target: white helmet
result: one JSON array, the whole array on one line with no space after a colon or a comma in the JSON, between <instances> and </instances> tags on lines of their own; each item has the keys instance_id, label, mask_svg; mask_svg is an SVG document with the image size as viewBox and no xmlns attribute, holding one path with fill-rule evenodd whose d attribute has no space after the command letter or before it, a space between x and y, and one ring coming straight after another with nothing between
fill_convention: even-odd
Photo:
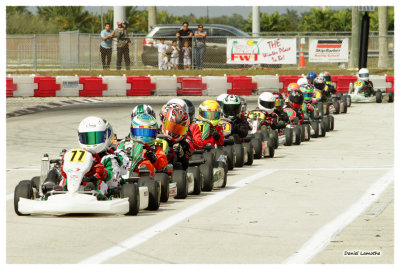
<instances>
[{"instance_id":1,"label":"white helmet","mask_svg":"<svg viewBox=\"0 0 400 270\"><path fill-rule=\"evenodd\" d=\"M303 78L298 79L297 83L300 87L301 86L304 84L308 84L307 78L301 77Z\"/></svg>"},{"instance_id":2,"label":"white helmet","mask_svg":"<svg viewBox=\"0 0 400 270\"><path fill-rule=\"evenodd\" d=\"M275 96L270 92L264 92L259 96L258 101L258 107L268 112L269 114L273 112L275 107Z\"/></svg>"},{"instance_id":3,"label":"white helmet","mask_svg":"<svg viewBox=\"0 0 400 270\"><path fill-rule=\"evenodd\" d=\"M358 73L358 79L364 81L368 81L369 79L369 70L366 68L361 68Z\"/></svg>"},{"instance_id":4,"label":"white helmet","mask_svg":"<svg viewBox=\"0 0 400 270\"><path fill-rule=\"evenodd\" d=\"M156 118L156 115L153 109L150 105L144 104L138 104L140 105L135 106L132 111L131 116L131 121L136 115L144 113L151 115L155 118Z\"/></svg>"},{"instance_id":5,"label":"white helmet","mask_svg":"<svg viewBox=\"0 0 400 270\"><path fill-rule=\"evenodd\" d=\"M110 139L112 138L113 134L112 130L111 125L104 120L98 117L91 116L82 120L79 125L78 134L79 144L81 148L86 150L92 153L99 153L107 149L109 145L111 145Z\"/></svg>"},{"instance_id":6,"label":"white helmet","mask_svg":"<svg viewBox=\"0 0 400 270\"><path fill-rule=\"evenodd\" d=\"M223 102L223 100L229 95L225 93L226 94L221 94L217 97L216 101L218 102L221 107Z\"/></svg>"},{"instance_id":7,"label":"white helmet","mask_svg":"<svg viewBox=\"0 0 400 270\"><path fill-rule=\"evenodd\" d=\"M176 104L180 105L183 109L184 111L188 113L189 112L187 104L183 99L177 98L172 98L174 99L170 99L166 104L168 105L169 104Z\"/></svg>"}]
</instances>

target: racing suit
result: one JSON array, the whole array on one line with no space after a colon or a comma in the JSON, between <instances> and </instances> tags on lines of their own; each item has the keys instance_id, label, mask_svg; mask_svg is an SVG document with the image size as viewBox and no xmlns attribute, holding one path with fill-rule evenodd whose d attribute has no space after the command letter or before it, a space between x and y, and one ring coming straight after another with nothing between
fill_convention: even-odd
<instances>
[{"instance_id":1,"label":"racing suit","mask_svg":"<svg viewBox=\"0 0 400 270\"><path fill-rule=\"evenodd\" d=\"M142 161L138 163L136 171L138 171L138 169L141 165L145 165L149 170L150 172L150 176L153 177L155 173L156 170L160 170L165 168L168 163L167 157L166 156L161 146L156 145L152 145L151 147L150 145L150 151L145 150L145 153Z\"/></svg>"},{"instance_id":2,"label":"racing suit","mask_svg":"<svg viewBox=\"0 0 400 270\"><path fill-rule=\"evenodd\" d=\"M186 137L186 141L189 143L190 147L190 151L192 151L202 149L202 148L204 145L204 143L202 137L202 133L200 129L198 124L194 123L191 123ZM196 118L194 121L198 121Z\"/></svg>"},{"instance_id":3,"label":"racing suit","mask_svg":"<svg viewBox=\"0 0 400 270\"><path fill-rule=\"evenodd\" d=\"M168 143L169 148L172 149L167 156L168 162L172 164L175 170L185 170L187 169L189 165L189 161L191 154L190 148L191 148L190 144L186 141L186 137L180 141L175 143L175 145L173 141L166 139Z\"/></svg>"},{"instance_id":4,"label":"racing suit","mask_svg":"<svg viewBox=\"0 0 400 270\"><path fill-rule=\"evenodd\" d=\"M199 132L200 130L201 138L201 147L199 148L194 148L196 149L200 149L205 145L209 143L214 147L216 145L224 145L223 127L219 125L214 126L210 123L205 121L197 120L197 121L193 123L190 127L190 131L193 135L194 138L198 128ZM203 125L209 125L211 129L207 133L204 129L203 132L201 126L205 126ZM198 143L197 141L196 144Z\"/></svg>"},{"instance_id":5,"label":"racing suit","mask_svg":"<svg viewBox=\"0 0 400 270\"><path fill-rule=\"evenodd\" d=\"M259 111L263 113L264 113L264 119L261 123L261 126L270 126L272 130L284 128L286 125L279 123L279 120L281 120L285 121L284 118L287 117L286 112L285 114L282 109L282 111L277 111L280 113L275 113L275 111L271 114L257 107L254 111Z\"/></svg>"},{"instance_id":6,"label":"racing suit","mask_svg":"<svg viewBox=\"0 0 400 270\"><path fill-rule=\"evenodd\" d=\"M231 135L233 138L235 143L240 143L242 138L244 138L247 136L250 129L249 123L248 123L247 119L241 117L241 116L237 116L235 117L231 117L227 118L230 123L232 128Z\"/></svg>"},{"instance_id":7,"label":"racing suit","mask_svg":"<svg viewBox=\"0 0 400 270\"><path fill-rule=\"evenodd\" d=\"M292 109L296 112L296 116L299 120L299 124L301 125L303 123L304 119L304 114L301 110L301 109L302 108L298 109L293 108L289 103L283 108L288 108Z\"/></svg>"}]
</instances>

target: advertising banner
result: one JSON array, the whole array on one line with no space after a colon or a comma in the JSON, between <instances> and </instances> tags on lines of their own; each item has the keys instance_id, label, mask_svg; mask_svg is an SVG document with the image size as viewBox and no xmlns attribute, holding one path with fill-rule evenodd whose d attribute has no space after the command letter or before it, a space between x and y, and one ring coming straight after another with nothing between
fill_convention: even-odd
<instances>
[{"instance_id":1,"label":"advertising banner","mask_svg":"<svg viewBox=\"0 0 400 270\"><path fill-rule=\"evenodd\" d=\"M227 38L227 63L230 64L296 64L296 39L267 38Z\"/></svg>"},{"instance_id":2,"label":"advertising banner","mask_svg":"<svg viewBox=\"0 0 400 270\"><path fill-rule=\"evenodd\" d=\"M309 39L309 62L348 62L348 56L349 52L348 47L348 37L343 39Z\"/></svg>"}]
</instances>

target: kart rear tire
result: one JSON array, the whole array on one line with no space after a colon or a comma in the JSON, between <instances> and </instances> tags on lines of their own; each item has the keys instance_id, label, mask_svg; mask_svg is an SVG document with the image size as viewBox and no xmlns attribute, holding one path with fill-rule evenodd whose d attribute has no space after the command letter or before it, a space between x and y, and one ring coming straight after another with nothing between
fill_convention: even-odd
<instances>
[{"instance_id":1,"label":"kart rear tire","mask_svg":"<svg viewBox=\"0 0 400 270\"><path fill-rule=\"evenodd\" d=\"M284 145L286 146L290 146L292 145L293 137L293 130L289 128L285 128L283 131L283 132L285 136L286 141Z\"/></svg>"},{"instance_id":2,"label":"kart rear tire","mask_svg":"<svg viewBox=\"0 0 400 270\"><path fill-rule=\"evenodd\" d=\"M333 105L335 109L334 114L339 114L340 112L340 105L338 101L336 101L332 103L334 104Z\"/></svg>"},{"instance_id":3,"label":"kart rear tire","mask_svg":"<svg viewBox=\"0 0 400 270\"><path fill-rule=\"evenodd\" d=\"M301 131L301 142L304 142L305 140L305 126L304 125L300 125L299 127Z\"/></svg>"},{"instance_id":4,"label":"kart rear tire","mask_svg":"<svg viewBox=\"0 0 400 270\"><path fill-rule=\"evenodd\" d=\"M251 143L247 143L245 144L247 151L248 157L248 161L244 164L247 165L251 166L253 164L254 158L254 148L252 144Z\"/></svg>"},{"instance_id":5,"label":"kart rear tire","mask_svg":"<svg viewBox=\"0 0 400 270\"><path fill-rule=\"evenodd\" d=\"M319 112L319 116L321 116L321 118L324 113L323 107L323 103L322 102L318 102L317 104L317 108Z\"/></svg>"},{"instance_id":6,"label":"kart rear tire","mask_svg":"<svg viewBox=\"0 0 400 270\"><path fill-rule=\"evenodd\" d=\"M272 144L271 141L271 139L268 140L269 155L265 157L273 158L274 157L275 149L271 144Z\"/></svg>"},{"instance_id":7,"label":"kart rear tire","mask_svg":"<svg viewBox=\"0 0 400 270\"><path fill-rule=\"evenodd\" d=\"M125 215L137 215L139 211L140 205L139 191L138 184L136 183L127 183L121 186L120 197L123 198L128 198L129 204L129 212Z\"/></svg>"},{"instance_id":8,"label":"kart rear tire","mask_svg":"<svg viewBox=\"0 0 400 270\"><path fill-rule=\"evenodd\" d=\"M348 94L346 94L345 97L346 102L347 106L347 107L351 107L351 102L352 104L351 100L351 96Z\"/></svg>"},{"instance_id":9,"label":"kart rear tire","mask_svg":"<svg viewBox=\"0 0 400 270\"><path fill-rule=\"evenodd\" d=\"M145 186L148 188L149 194L149 200L147 210L151 210L154 211L159 209L160 203L160 197L161 193L159 191L159 187L160 189L159 183L152 178L148 176L144 176L140 178L138 182L140 187L141 186Z\"/></svg>"},{"instance_id":10,"label":"kart rear tire","mask_svg":"<svg viewBox=\"0 0 400 270\"><path fill-rule=\"evenodd\" d=\"M229 171L234 169L234 154L233 149L231 145L226 145L228 146L223 146L223 148L222 148L227 157L227 163Z\"/></svg>"},{"instance_id":11,"label":"kart rear tire","mask_svg":"<svg viewBox=\"0 0 400 270\"><path fill-rule=\"evenodd\" d=\"M329 116L330 120L330 124L329 129L330 131L334 130L334 116L329 115L331 116Z\"/></svg>"},{"instance_id":12,"label":"kart rear tire","mask_svg":"<svg viewBox=\"0 0 400 270\"><path fill-rule=\"evenodd\" d=\"M309 124L308 123L305 127L305 128L307 132L308 136L305 137L305 141L310 141L311 137L311 128Z\"/></svg>"},{"instance_id":13,"label":"kart rear tire","mask_svg":"<svg viewBox=\"0 0 400 270\"><path fill-rule=\"evenodd\" d=\"M254 156L255 159L261 159L262 155L262 143L260 139L258 138L252 138L250 142L252 144L255 151Z\"/></svg>"},{"instance_id":14,"label":"kart rear tire","mask_svg":"<svg viewBox=\"0 0 400 270\"><path fill-rule=\"evenodd\" d=\"M320 121L318 121L318 126L320 130L319 135L321 137L325 137L326 133L326 130L324 122Z\"/></svg>"},{"instance_id":15,"label":"kart rear tire","mask_svg":"<svg viewBox=\"0 0 400 270\"><path fill-rule=\"evenodd\" d=\"M330 115L328 116L324 116L322 120L323 123L325 127L326 132L329 132L330 130Z\"/></svg>"},{"instance_id":16,"label":"kart rear tire","mask_svg":"<svg viewBox=\"0 0 400 270\"><path fill-rule=\"evenodd\" d=\"M270 135L271 140L272 138L272 143L274 148L277 149L279 145L278 131L276 130L271 130Z\"/></svg>"},{"instance_id":17,"label":"kart rear tire","mask_svg":"<svg viewBox=\"0 0 400 270\"><path fill-rule=\"evenodd\" d=\"M222 184L220 188L222 188L226 187L227 181L227 175L228 169L227 171L227 166L224 162L220 161L218 162L217 163L217 167L225 168L224 169L224 179Z\"/></svg>"},{"instance_id":18,"label":"kart rear tire","mask_svg":"<svg viewBox=\"0 0 400 270\"><path fill-rule=\"evenodd\" d=\"M329 115L330 114L330 110L329 109L330 105L334 104L331 102L326 102L325 104L325 108L324 115Z\"/></svg>"},{"instance_id":19,"label":"kart rear tire","mask_svg":"<svg viewBox=\"0 0 400 270\"><path fill-rule=\"evenodd\" d=\"M205 163L206 164L201 164L199 167L202 178L202 191L211 191L213 187L213 166L209 164ZM211 190L210 187L210 182L211 184Z\"/></svg>"},{"instance_id":20,"label":"kart rear tire","mask_svg":"<svg viewBox=\"0 0 400 270\"><path fill-rule=\"evenodd\" d=\"M202 180L199 167L188 167L187 172L193 174L194 182L194 189L192 193L190 193L194 195L198 195L201 193L202 181Z\"/></svg>"},{"instance_id":21,"label":"kart rear tire","mask_svg":"<svg viewBox=\"0 0 400 270\"><path fill-rule=\"evenodd\" d=\"M379 89L377 92L376 90L376 103L382 103L382 93Z\"/></svg>"},{"instance_id":22,"label":"kart rear tire","mask_svg":"<svg viewBox=\"0 0 400 270\"><path fill-rule=\"evenodd\" d=\"M347 113L347 105L346 101L342 101L343 105L343 112L341 113Z\"/></svg>"},{"instance_id":23,"label":"kart rear tire","mask_svg":"<svg viewBox=\"0 0 400 270\"><path fill-rule=\"evenodd\" d=\"M312 122L311 123L312 128L314 131L314 135L312 135L312 138L316 138L319 137L319 128L318 121L314 121Z\"/></svg>"},{"instance_id":24,"label":"kart rear tire","mask_svg":"<svg viewBox=\"0 0 400 270\"><path fill-rule=\"evenodd\" d=\"M175 182L176 183L177 191L176 195L173 197L176 199L184 199L187 197L188 193L188 186L187 175L185 170L174 170L172 176L173 182Z\"/></svg>"},{"instance_id":25,"label":"kart rear tire","mask_svg":"<svg viewBox=\"0 0 400 270\"><path fill-rule=\"evenodd\" d=\"M295 139L294 144L296 145L300 145L301 143L301 128L298 126L297 126L293 128L293 134L295 137Z\"/></svg>"},{"instance_id":26,"label":"kart rear tire","mask_svg":"<svg viewBox=\"0 0 400 270\"><path fill-rule=\"evenodd\" d=\"M161 186L161 192L160 201L163 202L167 202L169 198L169 176L165 173L156 173L154 176L154 180L156 180Z\"/></svg>"},{"instance_id":27,"label":"kart rear tire","mask_svg":"<svg viewBox=\"0 0 400 270\"><path fill-rule=\"evenodd\" d=\"M18 203L20 198L30 199L34 199L32 181L30 180L23 180L19 182L19 184L15 187L14 194L14 209L16 214L20 216L25 216L29 214L23 214L19 212L18 207Z\"/></svg>"},{"instance_id":28,"label":"kart rear tire","mask_svg":"<svg viewBox=\"0 0 400 270\"><path fill-rule=\"evenodd\" d=\"M233 147L235 154L236 159L235 166L236 167L243 167L244 165L244 149L242 145L243 144L234 144Z\"/></svg>"},{"instance_id":29,"label":"kart rear tire","mask_svg":"<svg viewBox=\"0 0 400 270\"><path fill-rule=\"evenodd\" d=\"M390 103L394 102L394 92L388 92L388 102Z\"/></svg>"}]
</instances>

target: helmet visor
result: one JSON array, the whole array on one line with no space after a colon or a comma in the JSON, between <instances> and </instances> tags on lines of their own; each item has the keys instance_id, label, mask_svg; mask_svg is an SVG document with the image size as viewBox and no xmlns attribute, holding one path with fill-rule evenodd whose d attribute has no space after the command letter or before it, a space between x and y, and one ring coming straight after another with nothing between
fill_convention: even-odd
<instances>
[{"instance_id":1,"label":"helmet visor","mask_svg":"<svg viewBox=\"0 0 400 270\"><path fill-rule=\"evenodd\" d=\"M264 107L265 108L269 109L273 109L275 106L276 101L266 101L260 100L260 105Z\"/></svg>"},{"instance_id":2,"label":"helmet visor","mask_svg":"<svg viewBox=\"0 0 400 270\"><path fill-rule=\"evenodd\" d=\"M153 137L155 138L157 135L157 129L147 128L141 127L143 128L132 127L131 125L131 137L136 136Z\"/></svg>"},{"instance_id":3,"label":"helmet visor","mask_svg":"<svg viewBox=\"0 0 400 270\"><path fill-rule=\"evenodd\" d=\"M219 120L221 116L221 113L218 111L200 111L200 115L205 119L210 120Z\"/></svg>"},{"instance_id":4,"label":"helmet visor","mask_svg":"<svg viewBox=\"0 0 400 270\"><path fill-rule=\"evenodd\" d=\"M275 107L279 107L283 106L283 100L279 98L277 98L275 102Z\"/></svg>"},{"instance_id":5,"label":"helmet visor","mask_svg":"<svg viewBox=\"0 0 400 270\"><path fill-rule=\"evenodd\" d=\"M187 131L188 127L172 122L167 119L165 119L164 122L164 126L165 130L167 130L173 134L178 135L185 135Z\"/></svg>"},{"instance_id":6,"label":"helmet visor","mask_svg":"<svg viewBox=\"0 0 400 270\"><path fill-rule=\"evenodd\" d=\"M324 77L326 82L331 82L331 76L329 75L325 75Z\"/></svg>"},{"instance_id":7,"label":"helmet visor","mask_svg":"<svg viewBox=\"0 0 400 270\"><path fill-rule=\"evenodd\" d=\"M240 114L242 105L240 103L236 104L225 104L224 102L223 107L223 113L227 115L234 116Z\"/></svg>"},{"instance_id":8,"label":"helmet visor","mask_svg":"<svg viewBox=\"0 0 400 270\"><path fill-rule=\"evenodd\" d=\"M313 93L311 92L304 92L303 95L304 93L304 97L307 101L308 100L313 97Z\"/></svg>"},{"instance_id":9,"label":"helmet visor","mask_svg":"<svg viewBox=\"0 0 400 270\"><path fill-rule=\"evenodd\" d=\"M360 73L359 76L359 78L368 78L369 76L369 74L367 73Z\"/></svg>"},{"instance_id":10,"label":"helmet visor","mask_svg":"<svg viewBox=\"0 0 400 270\"><path fill-rule=\"evenodd\" d=\"M95 131L91 132L78 132L79 141L81 144L90 145L94 145L102 143L104 143L106 139L106 131Z\"/></svg>"}]
</instances>

